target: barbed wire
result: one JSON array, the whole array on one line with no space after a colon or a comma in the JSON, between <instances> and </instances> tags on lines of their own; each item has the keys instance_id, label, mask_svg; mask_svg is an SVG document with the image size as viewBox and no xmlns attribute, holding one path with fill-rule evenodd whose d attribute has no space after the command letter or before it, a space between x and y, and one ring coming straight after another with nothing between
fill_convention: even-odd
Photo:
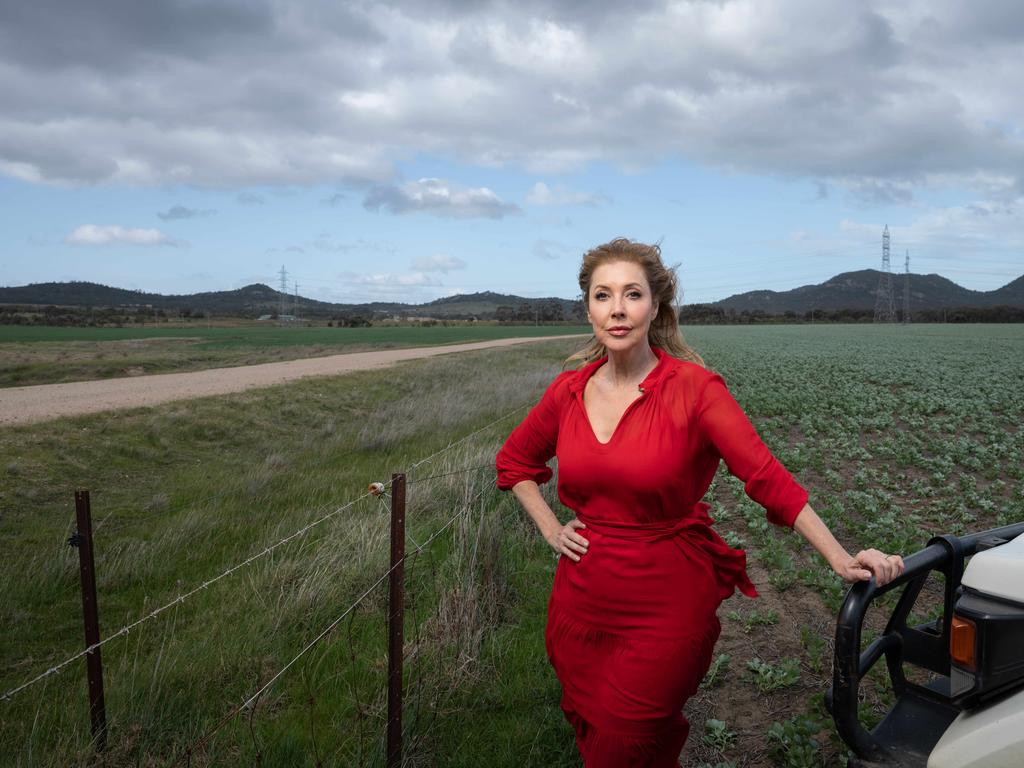
<instances>
[{"instance_id":1,"label":"barbed wire","mask_svg":"<svg viewBox=\"0 0 1024 768\"><path fill-rule=\"evenodd\" d=\"M421 619L414 616L411 621L413 636L411 643L412 655L405 657L404 666L410 678L403 693L403 719L409 726L410 739L406 742L407 756L414 755L430 732L439 712L455 694L455 688L446 685L439 696L432 694L426 702L427 690L424 680L415 676L411 671L420 655L421 643ZM364 752L366 738L363 733L364 721L371 711L359 701L356 689L350 685L357 713L355 728L357 734L354 747L357 751L357 760L347 760L344 764L365 765ZM418 563L425 554L431 576L430 582L438 582L438 569L434 554L429 548L424 547L407 553L405 564L408 579L411 564ZM484 486L465 503L464 515L460 518L465 521L483 495L492 486ZM338 764L339 755L345 750L353 748L348 743L342 742L319 764L326 765ZM465 637L462 632L456 632L456 642L451 654L454 659L462 659ZM348 617L348 642L351 654L354 660L352 626L353 612ZM433 612L435 619L440 619L441 605L436 605ZM407 583L406 592L407 600L412 595L411 586ZM487 468L494 471L495 467L488 463ZM460 471L469 471L475 468L470 467ZM424 717L424 708L430 713ZM455 620L465 621L464 617Z\"/></svg>"},{"instance_id":2,"label":"barbed wire","mask_svg":"<svg viewBox=\"0 0 1024 768\"><path fill-rule=\"evenodd\" d=\"M138 626L155 618L172 607L179 606L194 595L261 558L268 555L285 544L303 535L310 530L353 506L360 501L371 496L371 492L366 492L299 529L282 539L245 559L169 602L148 613L98 642L93 644L13 689L6 692L0 697L0 701L9 699L21 691L48 677L56 674L64 668L117 638L125 636Z\"/></svg>"},{"instance_id":3,"label":"barbed wire","mask_svg":"<svg viewBox=\"0 0 1024 768\"><path fill-rule=\"evenodd\" d=\"M414 754L420 747L436 720L438 712L443 709L455 694L455 686L449 685L444 687L442 692L436 701L431 702L430 715L425 724L421 725L423 702L423 687L421 679L419 690L414 695L416 703L414 719L418 727L413 730L413 736L408 745L409 754ZM463 657L465 634L459 630L456 634L456 643L451 656L457 660ZM485 489L481 489L467 505L466 512L470 513L473 507L482 495ZM428 551L428 556L430 563L433 580L437 581L437 570L433 555ZM474 565L476 544L474 544L474 555L469 565L469 571L473 569ZM419 647L418 624L413 624L416 628L416 635L415 646ZM434 615L439 616L441 606L438 605ZM482 529L478 527L477 532L478 537ZM496 470L492 464L489 469Z\"/></svg>"},{"instance_id":4,"label":"barbed wire","mask_svg":"<svg viewBox=\"0 0 1024 768\"><path fill-rule=\"evenodd\" d=\"M412 481L408 481L407 485L412 485L425 482L430 480L447 477L472 471L482 469L495 469L494 461L489 463L467 467L463 467L455 470L436 474L416 479Z\"/></svg>"},{"instance_id":5,"label":"barbed wire","mask_svg":"<svg viewBox=\"0 0 1024 768\"><path fill-rule=\"evenodd\" d=\"M448 701L455 692L448 687L437 702L432 696L428 707L430 714L429 718L423 718L424 696L423 680L411 679L403 694L403 710L407 712L411 704L413 708L411 720L416 726L410 726L412 737L407 743L408 754L413 754L419 747L437 717L437 707ZM366 738L363 733L365 720L370 714L370 708L363 705L358 698L358 691L350 685L358 715L356 719L357 736L354 742L358 757L350 764L365 765L364 752ZM432 582L436 582L438 577L437 564L432 551L425 546L406 553L405 566L407 579L410 572L410 566L415 566L426 553ZM338 765L339 753L351 747L343 741L323 760L319 753L319 747L314 747L319 765ZM484 486L464 504L463 522L490 486ZM411 623L413 635L411 645L412 649L419 649L421 645L420 631L422 622L414 617ZM349 654L354 661L352 622L355 612L348 615L348 636ZM463 635L459 633L454 652L454 658L460 658L462 654ZM412 658L406 657L404 667L409 672ZM411 596L410 587L407 583L406 599ZM440 605L435 610L435 617L439 616ZM249 733L256 745L255 733ZM311 721L310 726L312 732L316 728ZM250 711L250 725L252 720L253 711ZM486 465L493 471L493 465ZM464 472L473 468L463 468ZM419 654L414 650L414 657Z\"/></svg>"},{"instance_id":6,"label":"barbed wire","mask_svg":"<svg viewBox=\"0 0 1024 768\"><path fill-rule=\"evenodd\" d=\"M360 501L374 494L368 491L240 562L171 601L144 615L135 621L122 627L116 632L89 646L14 688L8 690L0 696L0 701L8 701L23 690L56 674L74 662L94 652L113 640L126 636L135 628L153 619L173 607L179 606L194 595L261 558L270 554L280 547L353 506ZM434 459L528 407L531 403L523 403L481 427L448 444L444 447L410 465L407 473ZM392 478L381 484L386 490L394 482ZM221 497L222 492L213 495L205 500ZM419 482L432 478L428 477L414 482ZM439 477L445 474L456 474L452 472L431 477ZM417 549L421 549L423 545L416 544Z\"/></svg>"},{"instance_id":7,"label":"barbed wire","mask_svg":"<svg viewBox=\"0 0 1024 768\"><path fill-rule=\"evenodd\" d=\"M237 495L247 487L245 483L230 487L227 490L170 507L161 511L162 516L188 511L197 511L200 507L225 496ZM97 523L93 527L93 535L97 534L108 520L113 517L117 520L124 520L120 516L127 512L133 512L148 511L148 508L123 504L119 507L111 510ZM292 495L288 501L303 507L306 501L313 502L318 497L325 495L323 491L314 489ZM331 506L330 501L309 506L312 512ZM252 494L249 504L258 502L266 496ZM70 533L74 533L78 524L73 517L70 524Z\"/></svg>"},{"instance_id":8,"label":"barbed wire","mask_svg":"<svg viewBox=\"0 0 1024 768\"><path fill-rule=\"evenodd\" d=\"M247 486L244 482L239 484L227 487L215 493L192 499L183 500L181 503L161 509L162 514L166 514L178 512L203 505L227 495L236 494ZM135 505L123 504L120 508L116 507L110 510L93 528L94 534L100 530L108 519L112 516L126 511L130 512L136 509ZM102 499L105 493L101 490L94 493ZM214 476L206 476L200 480L208 481L212 480ZM71 526L75 525L74 518Z\"/></svg>"},{"instance_id":9,"label":"barbed wire","mask_svg":"<svg viewBox=\"0 0 1024 768\"><path fill-rule=\"evenodd\" d=\"M204 747L217 732L247 708L254 713L256 703L286 672L335 628L367 597L390 576L395 569L404 564L411 554L406 553L386 571L349 606L263 685L243 702L235 707L198 740L188 747L169 765L172 767L180 764L183 759L190 758L193 752ZM433 533L414 554L426 547L472 508L473 504L483 495L486 487L480 490L440 528Z\"/></svg>"},{"instance_id":10,"label":"barbed wire","mask_svg":"<svg viewBox=\"0 0 1024 768\"><path fill-rule=\"evenodd\" d=\"M410 473L418 467L444 453L474 436L505 420L511 416L531 406L532 401L524 403L511 410L480 428L471 432L459 439L451 442L445 447L409 466L407 472Z\"/></svg>"}]
</instances>

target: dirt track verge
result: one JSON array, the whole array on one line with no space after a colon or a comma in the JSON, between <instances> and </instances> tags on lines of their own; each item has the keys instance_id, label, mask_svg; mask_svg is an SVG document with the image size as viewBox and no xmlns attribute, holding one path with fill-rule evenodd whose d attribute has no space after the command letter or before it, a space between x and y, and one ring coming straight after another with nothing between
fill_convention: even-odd
<instances>
[{"instance_id":1,"label":"dirt track verge","mask_svg":"<svg viewBox=\"0 0 1024 768\"><path fill-rule=\"evenodd\" d=\"M531 342L573 338L574 334L552 336L514 338L451 345L365 352L191 372L78 382L6 388L0 389L0 426L36 423L59 418L112 410L151 406L178 400L225 394L272 386L307 377L338 375L363 370L386 367L402 361Z\"/></svg>"}]
</instances>

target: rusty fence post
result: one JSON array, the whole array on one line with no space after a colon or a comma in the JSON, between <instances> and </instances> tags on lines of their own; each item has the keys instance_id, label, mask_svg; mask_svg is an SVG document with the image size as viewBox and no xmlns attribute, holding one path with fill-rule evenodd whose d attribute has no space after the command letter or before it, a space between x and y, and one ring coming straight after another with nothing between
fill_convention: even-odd
<instances>
[{"instance_id":1,"label":"rusty fence post","mask_svg":"<svg viewBox=\"0 0 1024 768\"><path fill-rule=\"evenodd\" d=\"M406 475L393 473L391 492L391 521L390 532L391 538L390 561L388 630L389 635L388 658L388 711L387 734L387 768L399 768L402 763L402 712L403 680L404 612L405 589L404 582L406 488Z\"/></svg>"},{"instance_id":2,"label":"rusty fence post","mask_svg":"<svg viewBox=\"0 0 1024 768\"><path fill-rule=\"evenodd\" d=\"M88 490L75 491L77 531L69 540L70 545L77 548L79 553L81 586L86 649L100 643L100 636L93 550L90 498ZM98 752L105 749L107 732L102 668L101 649L96 648L86 655L87 675L90 706L91 733Z\"/></svg>"}]
</instances>

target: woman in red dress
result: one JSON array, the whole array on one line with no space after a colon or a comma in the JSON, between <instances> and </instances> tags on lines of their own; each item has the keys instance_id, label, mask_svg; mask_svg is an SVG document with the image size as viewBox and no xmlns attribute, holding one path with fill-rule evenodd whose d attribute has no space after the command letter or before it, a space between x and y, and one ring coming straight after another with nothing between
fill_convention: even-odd
<instances>
[{"instance_id":1,"label":"woman in red dress","mask_svg":"<svg viewBox=\"0 0 1024 768\"><path fill-rule=\"evenodd\" d=\"M903 572L902 558L868 549L850 557L807 503L808 494L766 448L718 375L707 370L681 337L673 303L677 294L675 273L662 264L659 247L618 239L585 254L579 279L595 338L575 357L583 367L559 375L497 454L498 486L512 491L560 558L551 595L545 636L547 652L563 689L561 708L573 728L585 768L675 767L690 727L681 710L706 673L720 629L715 609L735 588L754 598L757 594L745 571L745 552L731 548L714 532L702 498L723 458L730 472L745 482L746 494L766 508L769 521L798 530L847 582L875 577L880 586ZM553 476L546 462L557 455L559 500L577 516L562 525L537 487Z\"/></svg>"}]
</instances>

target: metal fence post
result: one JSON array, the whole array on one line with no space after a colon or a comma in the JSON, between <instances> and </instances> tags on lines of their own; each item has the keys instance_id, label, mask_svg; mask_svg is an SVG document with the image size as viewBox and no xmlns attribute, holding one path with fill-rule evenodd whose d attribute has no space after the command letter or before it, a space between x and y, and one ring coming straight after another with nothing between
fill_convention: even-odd
<instances>
[{"instance_id":1,"label":"metal fence post","mask_svg":"<svg viewBox=\"0 0 1024 768\"><path fill-rule=\"evenodd\" d=\"M393 474L391 492L391 534L388 627L389 635L388 670L387 768L399 768L402 763L402 721L404 618L404 567L405 545L406 479L405 474Z\"/></svg>"},{"instance_id":2,"label":"metal fence post","mask_svg":"<svg viewBox=\"0 0 1024 768\"><path fill-rule=\"evenodd\" d=\"M86 649L100 643L100 636L92 538L90 498L88 490L75 491L77 531L67 543L77 548L79 553L81 585ZM101 649L96 648L86 654L87 673L90 709L91 732L98 752L105 749L107 732L105 710Z\"/></svg>"}]
</instances>

